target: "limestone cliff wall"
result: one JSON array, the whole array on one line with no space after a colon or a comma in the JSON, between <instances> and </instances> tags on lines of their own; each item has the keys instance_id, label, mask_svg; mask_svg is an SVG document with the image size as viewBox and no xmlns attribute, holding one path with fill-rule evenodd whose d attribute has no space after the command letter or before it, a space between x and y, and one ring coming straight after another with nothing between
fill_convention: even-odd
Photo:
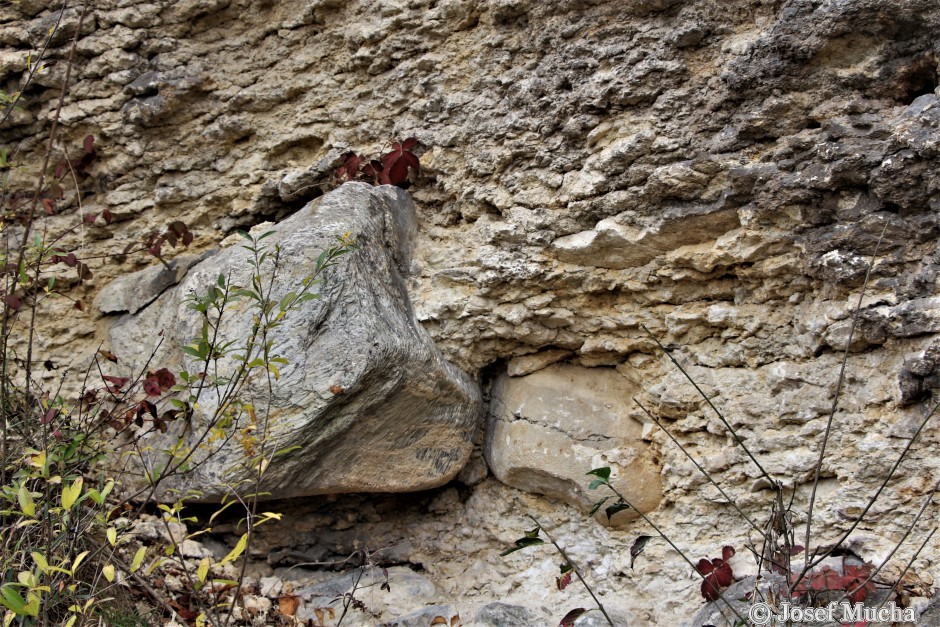
<instances>
[{"instance_id":1,"label":"limestone cliff wall","mask_svg":"<svg viewBox=\"0 0 940 627\"><path fill-rule=\"evenodd\" d=\"M73 150L88 133L97 137L97 156L80 194L43 223L53 232L80 222L79 214L112 212L116 221L78 227L62 245L85 255L119 251L146 232L179 218L194 231L196 250L212 248L235 228L285 217L332 186L331 172L344 150L377 151L386 141L415 136L423 170L412 190L420 220L408 284L414 311L449 360L487 385L505 366L558 361L615 371L758 519L769 512L769 491L725 429L641 329L642 325L674 350L715 404L722 409L769 473L797 490L796 511L801 511L847 343L850 355L815 524L821 543L835 539L872 493L936 398L940 307L937 283L940 194L939 6L932 0L531 1L527 0L277 0L100 0L85 19L66 105L61 113L63 149ZM496 549L517 537L531 507L569 536L610 602L637 624L676 624L697 605L697 583L666 546L649 545L650 559L630 569L627 546L648 527L637 521L620 530L603 529L572 508L477 477L467 492L447 492L409 529L418 536L401 560L423 563L442 595L470 607L501 598L556 609L569 603L550 590L553 560L539 556L526 576L517 576L525 561L500 561ZM631 404L622 419L645 424L641 437L661 476L662 500L652 515L697 557L714 556L724 543L743 547L747 527L731 515L680 452ZM852 539L852 549L869 559L882 559L901 535L940 475L936 422L930 422L894 481ZM1 144L35 167L65 68L69 37L55 37L47 58L59 61L38 75L2 129ZM14 92L57 15L45 1L0 4L0 87ZM40 349L80 370L105 336L105 318L90 308L76 319L65 299L43 304ZM90 258L94 279L69 294L90 303L101 286L147 262ZM878 252L854 336L850 320L872 255ZM940 552L934 543L915 570L931 581ZM77 25L78 8L67 2L62 33ZM400 521L382 529L369 527L376 538L409 526ZM13 172L12 186L29 181L29 170ZM460 551L450 535L464 529Z\"/></svg>"}]
</instances>

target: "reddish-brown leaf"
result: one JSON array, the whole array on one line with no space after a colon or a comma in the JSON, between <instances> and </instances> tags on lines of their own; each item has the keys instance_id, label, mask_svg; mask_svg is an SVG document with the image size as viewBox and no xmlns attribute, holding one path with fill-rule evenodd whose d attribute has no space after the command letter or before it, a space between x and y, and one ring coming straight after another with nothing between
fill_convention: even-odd
<instances>
[{"instance_id":1,"label":"reddish-brown leaf","mask_svg":"<svg viewBox=\"0 0 940 627\"><path fill-rule=\"evenodd\" d=\"M166 368L162 368L152 374L152 376L163 390L167 390L176 384L175 376Z\"/></svg>"},{"instance_id":2,"label":"reddish-brown leaf","mask_svg":"<svg viewBox=\"0 0 940 627\"><path fill-rule=\"evenodd\" d=\"M117 392L127 384L129 380L128 378L109 375L103 375L103 379L110 384L108 387L109 391L113 392Z\"/></svg>"},{"instance_id":3,"label":"reddish-brown leaf","mask_svg":"<svg viewBox=\"0 0 940 627\"><path fill-rule=\"evenodd\" d=\"M584 608L575 608L567 613L562 619L559 624L559 627L572 627L577 619L588 610Z\"/></svg>"},{"instance_id":4,"label":"reddish-brown leaf","mask_svg":"<svg viewBox=\"0 0 940 627\"><path fill-rule=\"evenodd\" d=\"M22 306L22 301L19 297L14 294L9 294L4 296L4 301L7 306L14 311L18 311Z\"/></svg>"},{"instance_id":5,"label":"reddish-brown leaf","mask_svg":"<svg viewBox=\"0 0 940 627\"><path fill-rule=\"evenodd\" d=\"M114 363L118 363L118 359L116 355L104 349L100 349L96 352L105 359Z\"/></svg>"},{"instance_id":6,"label":"reddish-brown leaf","mask_svg":"<svg viewBox=\"0 0 940 627\"><path fill-rule=\"evenodd\" d=\"M93 135L87 135L83 141L83 149L86 154L90 154L94 151L94 147L95 139Z\"/></svg>"},{"instance_id":7,"label":"reddish-brown leaf","mask_svg":"<svg viewBox=\"0 0 940 627\"><path fill-rule=\"evenodd\" d=\"M292 617L296 614L300 601L299 597L292 595L278 597L278 608L281 614Z\"/></svg>"},{"instance_id":8,"label":"reddish-brown leaf","mask_svg":"<svg viewBox=\"0 0 940 627\"><path fill-rule=\"evenodd\" d=\"M161 394L161 388L158 382L155 379L149 378L144 380L143 384L143 388L145 392L148 396L159 397Z\"/></svg>"},{"instance_id":9,"label":"reddish-brown leaf","mask_svg":"<svg viewBox=\"0 0 940 627\"><path fill-rule=\"evenodd\" d=\"M572 577L572 572L570 571L561 576L556 578L556 585L558 590L562 591L571 583Z\"/></svg>"}]
</instances>

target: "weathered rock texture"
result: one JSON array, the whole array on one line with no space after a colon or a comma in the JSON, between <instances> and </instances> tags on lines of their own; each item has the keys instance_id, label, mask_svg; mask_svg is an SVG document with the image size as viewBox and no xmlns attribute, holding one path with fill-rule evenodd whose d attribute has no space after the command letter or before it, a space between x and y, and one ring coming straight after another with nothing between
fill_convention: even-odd
<instances>
[{"instance_id":1,"label":"weathered rock texture","mask_svg":"<svg viewBox=\"0 0 940 627\"><path fill-rule=\"evenodd\" d=\"M270 424L268 451L297 448L274 458L265 473L263 490L281 498L340 492L394 492L432 488L447 482L462 468L470 454L481 411L479 386L445 360L414 318L404 285L414 234L414 207L406 193L393 187L376 188L352 182L314 202L273 228L276 233L259 241L272 257L279 248L278 271L269 296L276 304L290 291L299 292L304 278L313 274L319 256L342 233L356 238L357 248L323 274L323 283L313 289L322 297L301 303L271 332L272 354L285 359L269 397L266 377L254 372L237 398L255 406L257 437ZM205 361L179 350L200 335L203 315L190 307L190 295L204 295L222 274L231 286L251 286L251 253L242 245L227 247L190 268L183 280L137 314L123 315L109 330L109 344L131 368L142 369L148 362L166 365L173 371L201 372ZM164 487L200 490L206 500L217 500L252 474L240 435L220 448L215 443L195 458L209 458L194 472ZM198 398L199 408L190 425L178 420L166 435L156 432L142 438L155 452L168 448L182 432L191 447L202 437L206 417L217 412L220 392L208 385ZM231 302L216 330L236 349L247 345L257 310L251 299ZM212 363L211 373L230 380L243 363L229 356ZM153 273L145 270L137 280L147 295L159 281L143 280ZM144 456L154 468L162 459L158 452ZM246 413L234 430L250 427ZM113 311L118 305L99 299L101 307ZM261 272L272 273L273 261L266 262Z\"/></svg>"},{"instance_id":2,"label":"weathered rock texture","mask_svg":"<svg viewBox=\"0 0 940 627\"><path fill-rule=\"evenodd\" d=\"M794 523L803 524L810 479L846 344L851 351L813 525L820 544L837 538L876 488L936 396L938 381L938 172L940 9L934 0L728 0L534 2L530 0L391 0L384 2L201 0L97 1L79 45L74 85L63 113L65 146L77 146L86 132L98 136L100 157L84 184L84 213L111 209L118 221L109 228L88 227L61 245L89 251L119 251L143 232L182 218L197 232L196 249L213 248L233 227L287 216L329 184L330 169L344 149L376 150L386 141L414 135L422 142L424 172L413 189L419 222L408 287L416 315L450 361L469 372L492 373L491 365L545 350L570 351L574 365L612 367L642 390L643 400L752 516L765 520L771 496L757 480L760 473L639 326L644 325L671 347L772 476L797 489ZM466 617L496 600L530 608L544 624L585 600L551 591L558 564L546 554L495 556L526 528L525 507L535 507L589 569L603 598L621 603L634 624L678 625L698 606L698 584L683 561L653 541L632 570L627 548L646 525L604 531L558 502L528 498L489 479L475 486L466 500L443 499L423 523L395 527L410 536L399 557L421 563ZM652 428L643 434L662 457L663 498L655 521L695 558L716 555L724 543L742 547L748 529L663 434ZM884 559L938 478L937 431L932 422L851 541L866 559ZM12 86L23 76L26 51L38 48L53 16L46 3L26 1L0 8L3 81ZM83 367L103 330L94 312L77 321L65 315L72 303L47 301L40 342L47 356ZM2 138L35 163L63 63L45 72L27 92L26 106L6 123ZM84 299L131 264L92 259L96 280L70 294ZM871 256L878 254L855 334L849 321ZM912 569L928 581L935 576L940 550L932 543ZM52 231L78 221L70 209L48 221ZM58 38L49 54L64 59L65 38ZM905 544L888 569L912 554ZM388 538L377 524L360 529ZM644 418L635 407L624 420ZM63 21L75 28L75 9Z\"/></svg>"}]
</instances>

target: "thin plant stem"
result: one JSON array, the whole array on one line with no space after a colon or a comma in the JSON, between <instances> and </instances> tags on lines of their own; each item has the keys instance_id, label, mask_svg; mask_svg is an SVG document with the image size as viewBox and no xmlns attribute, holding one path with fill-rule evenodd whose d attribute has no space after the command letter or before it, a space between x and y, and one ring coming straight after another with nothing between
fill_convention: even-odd
<instances>
[{"instance_id":1,"label":"thin plant stem","mask_svg":"<svg viewBox=\"0 0 940 627\"><path fill-rule=\"evenodd\" d=\"M586 589L605 618L612 627L617 627L603 605L590 586L581 575L580 568L554 538L535 517L530 514L527 516L536 523L538 527L546 536L565 561L572 569L584 588Z\"/></svg>"},{"instance_id":2,"label":"thin plant stem","mask_svg":"<svg viewBox=\"0 0 940 627\"><path fill-rule=\"evenodd\" d=\"M901 538L895 545L879 566L871 573L866 580L850 591L846 591L840 599L835 602L837 604L843 599L853 594L873 580L887 564L904 543L910 535L926 509L929 505L940 486L940 481L938 481L928 495L920 509L910 524Z\"/></svg>"},{"instance_id":3,"label":"thin plant stem","mask_svg":"<svg viewBox=\"0 0 940 627\"><path fill-rule=\"evenodd\" d=\"M791 592L811 569L828 557L834 550L845 542L874 504L889 482L907 454L912 447L916 439L929 421L940 407L938 402L921 422L916 431L908 441L897 460L876 492L869 500L863 510L849 528L832 546L811 562L805 565L797 579L791 586Z\"/></svg>"},{"instance_id":4,"label":"thin plant stem","mask_svg":"<svg viewBox=\"0 0 940 627\"><path fill-rule=\"evenodd\" d=\"M698 463L688 451L665 427L637 398L632 399L640 408L671 440L719 492L733 508L736 512L742 516L762 537L766 538L766 536L761 528L755 523L737 506L735 502L721 487L702 466Z\"/></svg>"},{"instance_id":5,"label":"thin plant stem","mask_svg":"<svg viewBox=\"0 0 940 627\"><path fill-rule=\"evenodd\" d=\"M904 568L889 590L887 595L883 601L876 607L876 613L886 604L893 594L904 577L918 557L934 535L938 531L938 527L934 527L927 536L908 561Z\"/></svg>"},{"instance_id":6,"label":"thin plant stem","mask_svg":"<svg viewBox=\"0 0 940 627\"><path fill-rule=\"evenodd\" d=\"M877 242L868 266L851 322L848 338L845 345L834 397L824 432L817 462L814 471L814 478L808 507L805 540L806 552L804 558L804 566L809 563L810 558L808 548L811 543L811 530L815 504L821 471L834 418L837 411L841 392L844 382L848 358L851 345L857 325L866 289L869 283L872 271L874 267L878 252L888 225L888 220L885 220L884 226Z\"/></svg>"},{"instance_id":7,"label":"thin plant stem","mask_svg":"<svg viewBox=\"0 0 940 627\"><path fill-rule=\"evenodd\" d=\"M714 412L730 433L736 442L747 455L767 481L774 487L778 486L778 482L768 473L749 450L737 433L728 422L723 415L714 405L709 398L671 353L652 333L646 326L641 325L642 328L680 371Z\"/></svg>"},{"instance_id":8,"label":"thin plant stem","mask_svg":"<svg viewBox=\"0 0 940 627\"><path fill-rule=\"evenodd\" d=\"M696 566L676 544L647 516L638 509L633 506L621 493L608 482L603 484L614 493L625 505L634 511L662 537L679 555L703 581L707 581L706 577L700 572ZM718 596L738 618L746 623L745 619L723 596L719 591Z\"/></svg>"}]
</instances>

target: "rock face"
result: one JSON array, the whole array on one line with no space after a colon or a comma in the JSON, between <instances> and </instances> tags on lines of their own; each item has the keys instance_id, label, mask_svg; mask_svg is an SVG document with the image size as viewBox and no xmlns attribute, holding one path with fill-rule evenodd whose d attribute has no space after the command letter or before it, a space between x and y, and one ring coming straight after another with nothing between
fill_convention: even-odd
<instances>
[{"instance_id":1,"label":"rock face","mask_svg":"<svg viewBox=\"0 0 940 627\"><path fill-rule=\"evenodd\" d=\"M493 474L501 481L511 486L557 498L587 512L597 500L611 494L605 490L586 491L586 473L594 468L611 467L611 483L635 509L647 513L657 508L663 494L660 472L648 443L641 440L643 425L632 417L636 411L630 399L639 392L627 379L611 368L589 368L561 364L521 377L499 376L493 385L486 431L485 455ZM617 513L609 523L622 524L637 517L635 510Z\"/></svg>"},{"instance_id":2,"label":"rock face","mask_svg":"<svg viewBox=\"0 0 940 627\"><path fill-rule=\"evenodd\" d=\"M272 440L267 450L297 446L297 450L274 459L266 473L264 489L281 498L327 493L422 490L446 483L467 463L480 416L481 398L476 383L444 359L424 330L415 321L404 285L414 236L414 207L406 193L393 187L374 188L362 183L350 183L306 207L275 227L275 235L262 240L272 254L277 246L281 252L271 298L277 302L290 291L298 291L304 277L311 274L319 256L339 233L354 235L359 247L326 272L319 299L305 301L272 332L273 353L285 358L268 409L265 377L251 377L238 398L255 406L259 421L269 420ZM146 362L159 333L160 343L152 362L195 373L204 367L200 360L179 350L200 332L202 315L187 306L187 295L205 293L221 273L231 285L250 286L252 269L246 248L232 245L191 267L181 282L136 315L125 315L110 328L110 345L138 368ZM210 456L209 461L183 482L168 482L167 487L199 489L207 500L217 499L246 475L246 455L237 438ZM244 298L218 326L219 335L239 347L247 343L255 311ZM209 387L198 397L199 411L184 431L194 443L206 416L211 416L218 406L217 391ZM144 437L156 449L165 448L184 426L175 424L169 434ZM232 377L240 363L226 357L218 362L220 376ZM140 281L145 294L151 294L154 282ZM245 415L234 430L249 426ZM261 271L273 272L270 264Z\"/></svg>"},{"instance_id":3,"label":"rock face","mask_svg":"<svg viewBox=\"0 0 940 627\"><path fill-rule=\"evenodd\" d=\"M41 220L52 234L80 225L56 245L86 255L95 279L72 289L68 296L90 302L107 282L141 267L106 256L173 220L184 220L198 236L189 255L213 249L236 227L279 221L334 185L329 175L345 150L376 152L387 142L417 136L423 172L412 187L418 223L405 282L415 316L448 361L490 386L504 367L532 377L552 362L616 372L753 520L763 525L773 500L760 471L641 327L669 347L771 476L794 490L794 524L805 524L810 484L846 347L849 354L812 523L818 544L832 543L862 510L940 394L940 247L940 99L938 95L940 8L935 0L630 0L389 0L378 3L361 0L98 0L85 21L62 119L62 146L72 151L87 133L96 135L96 159L81 182L81 210L70 180L56 213ZM633 625L677 625L693 616L702 599L687 564L655 541L632 568L628 549L637 535L655 533L638 520L621 529L603 528L560 500L532 496L483 476L478 465L457 498L447 489L432 509L416 509L393 527L403 540L398 561L421 565L440 591L439 605L461 602L464 620L494 601L529 608L540 624L556 624L574 599L553 590L558 566L546 555L497 557L527 527L526 510L569 538L604 599L617 599ZM662 498L654 520L695 562L732 543L742 553L750 530L664 433L650 429L643 444L660 459ZM853 549L868 560L885 560L940 476L936 415L852 538ZM58 63L39 75L2 127L3 147L14 145L20 168L8 172L10 190L30 193L69 48L58 34L48 52ZM0 5L0 78L6 91L17 89L56 15L50 3L27 0ZM68 359L81 372L106 334L98 311L76 317L71 299L44 300L37 358ZM353 510L350 519L316 518L325 525L357 527L332 544L353 550L371 536L396 541L381 523ZM325 549L317 530L292 528L268 546L273 551L302 541L312 553ZM939 573L940 549L931 542L911 569L931 585ZM84 223L76 212L102 214L106 208L115 216L112 225ZM61 23L77 28L76 8L69 5ZM517 479L514 485L537 492L541 482ZM317 403L343 404L318 388ZM888 567L912 555L905 544ZM859 325L852 333L851 314L860 301Z\"/></svg>"}]
</instances>

